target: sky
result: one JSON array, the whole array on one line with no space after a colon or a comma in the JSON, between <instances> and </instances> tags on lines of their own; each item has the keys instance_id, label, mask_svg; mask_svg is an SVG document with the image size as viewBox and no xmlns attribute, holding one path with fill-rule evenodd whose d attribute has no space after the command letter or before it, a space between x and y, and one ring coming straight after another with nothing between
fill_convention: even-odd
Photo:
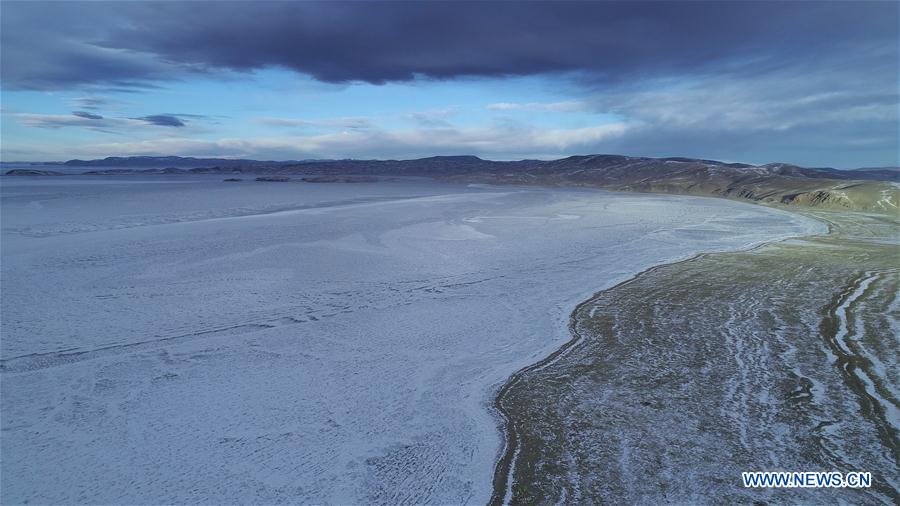
<instances>
[{"instance_id":1,"label":"sky","mask_svg":"<svg viewBox=\"0 0 900 506\"><path fill-rule=\"evenodd\" d=\"M611 153L638 156L684 156L753 163L779 162L844 168L900 165L898 110L900 102L900 2L416 2L1 2L0 18L0 160L7 162L102 158L108 156L169 155L286 160L333 158L405 158L467 154L491 159L556 158L577 154Z\"/></svg>"}]
</instances>

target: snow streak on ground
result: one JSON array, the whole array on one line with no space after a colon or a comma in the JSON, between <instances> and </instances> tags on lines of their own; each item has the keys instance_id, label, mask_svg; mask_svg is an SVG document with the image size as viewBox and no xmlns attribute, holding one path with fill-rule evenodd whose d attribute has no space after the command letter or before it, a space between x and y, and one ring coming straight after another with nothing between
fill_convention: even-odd
<instances>
[{"instance_id":1,"label":"snow streak on ground","mask_svg":"<svg viewBox=\"0 0 900 506\"><path fill-rule=\"evenodd\" d=\"M813 216L830 224L830 234L769 244L748 251L699 255L692 260L655 267L580 304L573 313L572 330L576 338L548 359L515 374L500 391L496 404L508 418L511 444L495 474L494 503L531 504L900 504L900 442L898 438L900 363L895 327L900 279L896 219L889 216L817 211ZM869 471L873 476L870 488L792 489L743 488L740 474L746 470Z\"/></svg>"},{"instance_id":2,"label":"snow streak on ground","mask_svg":"<svg viewBox=\"0 0 900 506\"><path fill-rule=\"evenodd\" d=\"M112 177L69 176L50 178L2 178L2 454L2 502L111 503L247 502L372 503L483 503L489 498L494 464L503 443L489 405L496 388L515 370L543 358L570 338L565 325L575 303L650 266L703 251L742 248L764 240L822 231L814 221L768 209L720 200L564 190L471 187L416 181L371 184L223 183L216 178Z\"/></svg>"}]
</instances>

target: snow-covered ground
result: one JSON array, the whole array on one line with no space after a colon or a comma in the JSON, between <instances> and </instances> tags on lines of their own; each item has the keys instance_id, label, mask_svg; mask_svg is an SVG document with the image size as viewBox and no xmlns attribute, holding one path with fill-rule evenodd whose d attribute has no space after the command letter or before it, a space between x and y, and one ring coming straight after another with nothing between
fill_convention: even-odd
<instances>
[{"instance_id":1,"label":"snow-covered ground","mask_svg":"<svg viewBox=\"0 0 900 506\"><path fill-rule=\"evenodd\" d=\"M2 321L0 399L2 503L68 503L484 503L489 496L494 463L503 442L489 407L494 390L514 371L545 356L569 338L565 324L575 303L648 267L705 251L742 248L761 241L824 231L820 223L775 210L720 200L559 189L465 186L413 180L372 184L225 183L216 177L65 176L40 178L2 178Z\"/></svg>"}]
</instances>

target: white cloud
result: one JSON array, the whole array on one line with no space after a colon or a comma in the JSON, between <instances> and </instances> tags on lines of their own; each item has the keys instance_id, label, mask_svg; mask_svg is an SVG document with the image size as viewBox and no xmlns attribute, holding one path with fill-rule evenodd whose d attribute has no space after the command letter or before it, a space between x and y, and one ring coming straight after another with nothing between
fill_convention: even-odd
<instances>
[{"instance_id":1,"label":"white cloud","mask_svg":"<svg viewBox=\"0 0 900 506\"><path fill-rule=\"evenodd\" d=\"M680 128L700 132L712 131L753 132L782 132L797 128L830 124L837 125L868 121L897 121L897 90L883 90L870 83L861 82L854 76L780 74L763 78L713 78L699 79L687 84L676 82L645 82L640 90L627 88L604 94L594 99L593 105L596 109L618 114L638 120L657 128ZM821 82L829 82L833 90L824 94L813 91L821 88Z\"/></svg>"},{"instance_id":2,"label":"white cloud","mask_svg":"<svg viewBox=\"0 0 900 506\"><path fill-rule=\"evenodd\" d=\"M173 137L132 141L98 143L80 145L67 152L55 154L57 158L77 157L88 158L109 156L148 155L217 156L268 159L337 158L405 158L438 154L475 154L504 159L511 154L521 157L532 156L561 156L569 153L592 149L595 144L618 138L628 132L632 125L624 123L612 123L596 126L568 129L550 129L519 125L498 125L474 128L427 128L384 130L350 130L313 135L292 135L242 139L230 138L207 140ZM52 154L43 149L44 156Z\"/></svg>"},{"instance_id":3,"label":"white cloud","mask_svg":"<svg viewBox=\"0 0 900 506\"><path fill-rule=\"evenodd\" d=\"M539 120L513 114L497 114L495 122L457 128L449 120L470 111L447 107L408 112L399 111L388 117L354 117L311 119L263 117L254 121L282 129L270 131L277 135L240 138L241 132L226 135L200 130L194 121L188 129L158 129L121 118L92 119L86 115L39 115L4 111L26 125L45 128L77 127L101 130L105 128L137 135L170 136L165 138L74 145L70 148L34 150L33 159L141 154L154 155L169 154L244 157L266 159L333 158L407 158L445 154L473 154L496 159L552 157L601 152L653 156L686 156L756 162L782 161L817 166L888 165L897 157L898 99L896 88L858 76L813 71L801 75L789 71L763 76L694 76L682 79L648 80L595 90L581 100L568 102L498 103L487 107L494 111L582 111L596 114L597 124L575 122L562 129ZM4 146L7 154L15 147L18 158L26 159L20 146ZM613 122L601 122L600 118L623 118ZM830 91L821 92L826 82Z\"/></svg>"},{"instance_id":4,"label":"white cloud","mask_svg":"<svg viewBox=\"0 0 900 506\"><path fill-rule=\"evenodd\" d=\"M365 117L347 117L307 120L303 119L285 118L262 117L257 119L257 122L268 126L298 128L326 128L349 129L367 129L372 127L370 119Z\"/></svg>"},{"instance_id":5,"label":"white cloud","mask_svg":"<svg viewBox=\"0 0 900 506\"><path fill-rule=\"evenodd\" d=\"M125 118L89 117L91 115L74 113L69 115L18 113L14 115L20 124L33 128L56 129L71 127L79 127L99 131L108 131L145 125L143 121Z\"/></svg>"},{"instance_id":6,"label":"white cloud","mask_svg":"<svg viewBox=\"0 0 900 506\"><path fill-rule=\"evenodd\" d=\"M113 99L108 97L96 95L84 95L70 99L69 102L74 108L94 111L114 109L121 109L123 106L130 105L129 103L118 99Z\"/></svg>"},{"instance_id":7,"label":"white cloud","mask_svg":"<svg viewBox=\"0 0 900 506\"><path fill-rule=\"evenodd\" d=\"M457 114L460 109L458 106L450 106L446 107L430 109L421 111L416 111L405 114L405 118L423 127L451 127L449 119Z\"/></svg>"},{"instance_id":8,"label":"white cloud","mask_svg":"<svg viewBox=\"0 0 900 506\"><path fill-rule=\"evenodd\" d=\"M541 103L537 102L525 103L518 103L502 102L489 104L485 107L490 110L499 111L526 111L549 112L577 112L586 110L588 107L586 103L579 101L561 101L563 102Z\"/></svg>"}]
</instances>

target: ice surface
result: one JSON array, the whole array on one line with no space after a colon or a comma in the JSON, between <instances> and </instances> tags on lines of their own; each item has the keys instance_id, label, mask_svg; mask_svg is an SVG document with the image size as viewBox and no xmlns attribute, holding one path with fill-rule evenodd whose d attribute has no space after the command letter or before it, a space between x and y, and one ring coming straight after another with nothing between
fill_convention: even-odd
<instances>
[{"instance_id":1,"label":"ice surface","mask_svg":"<svg viewBox=\"0 0 900 506\"><path fill-rule=\"evenodd\" d=\"M2 421L2 501L74 503L289 502L334 503L485 503L501 441L489 403L495 390L514 370L541 359L569 339L566 322L575 303L650 266L705 251L742 248L770 239L825 231L817 222L771 209L721 200L575 190L453 185L412 180L371 184L223 183L218 178L149 176L107 177L2 178Z\"/></svg>"}]
</instances>

